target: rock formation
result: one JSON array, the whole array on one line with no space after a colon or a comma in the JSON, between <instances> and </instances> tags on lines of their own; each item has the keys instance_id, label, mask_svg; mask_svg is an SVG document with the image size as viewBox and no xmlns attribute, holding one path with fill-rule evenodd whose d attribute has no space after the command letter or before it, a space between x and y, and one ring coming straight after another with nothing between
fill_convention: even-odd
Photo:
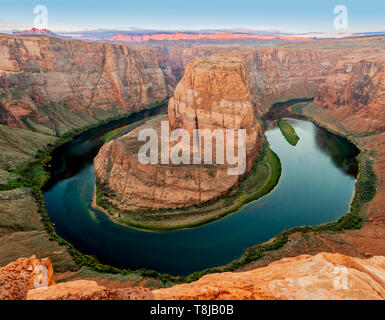
<instances>
[{"instance_id":1,"label":"rock formation","mask_svg":"<svg viewBox=\"0 0 385 320\"><path fill-rule=\"evenodd\" d=\"M315 256L303 255L292 258L286 258L273 263L266 267L255 269L251 271L235 273L224 273L208 275L193 283L178 285L170 288L153 291L156 300L266 300L329 300L352 299L385 299L385 258L381 256L373 257L367 260L345 256L338 254L320 253Z\"/></svg>"},{"instance_id":2,"label":"rock formation","mask_svg":"<svg viewBox=\"0 0 385 320\"><path fill-rule=\"evenodd\" d=\"M138 161L138 154L139 150L138 135L139 131L149 127L155 128L159 133L161 120L168 120L163 117L148 122L143 126L115 140L111 141L102 147L94 161L94 170L100 185L111 191L117 196L111 200L121 209L132 209L136 207L167 208L185 207L213 200L224 194L238 183L240 176L228 174L229 164L217 165L188 165L143 164ZM252 95L245 65L240 58L211 57L203 60L198 60L190 64L169 103L169 120L170 130L181 128L187 130L192 138L194 129L246 129L246 172L250 169L261 148L262 142L262 130L254 114L254 108L251 101Z\"/></svg>"},{"instance_id":3,"label":"rock formation","mask_svg":"<svg viewBox=\"0 0 385 320\"><path fill-rule=\"evenodd\" d=\"M49 286L55 284L53 277L53 270L51 262L49 258L38 260L35 255L28 258L23 258L11 263L4 267L0 268L0 300L22 300L26 299L28 290L38 287L45 286Z\"/></svg>"},{"instance_id":4,"label":"rock formation","mask_svg":"<svg viewBox=\"0 0 385 320\"><path fill-rule=\"evenodd\" d=\"M76 281L65 282L49 287L34 289L29 291L27 296L27 300L108 300L108 290L104 287L97 285L96 281L82 280L74 280Z\"/></svg>"}]
</instances>

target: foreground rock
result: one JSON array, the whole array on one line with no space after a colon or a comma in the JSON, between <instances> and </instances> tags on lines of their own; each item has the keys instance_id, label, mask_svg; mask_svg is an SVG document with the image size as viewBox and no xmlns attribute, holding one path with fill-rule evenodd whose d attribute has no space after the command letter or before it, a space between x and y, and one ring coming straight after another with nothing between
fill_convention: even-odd
<instances>
[{"instance_id":1,"label":"foreground rock","mask_svg":"<svg viewBox=\"0 0 385 320\"><path fill-rule=\"evenodd\" d=\"M246 272L234 273L225 273L208 275L193 283L178 285L170 288L153 291L156 300L172 299L181 300L270 300L281 299L285 300L292 299L331 300L340 299L385 299L385 258L378 256L366 260L337 254L321 253L314 256L304 255L293 258L287 258L273 263L266 267Z\"/></svg>"},{"instance_id":2,"label":"foreground rock","mask_svg":"<svg viewBox=\"0 0 385 320\"><path fill-rule=\"evenodd\" d=\"M139 147L145 143L138 143L138 135L141 129L152 128L157 130L160 144L160 133L161 121L167 120L166 116L162 117L149 121L143 126L115 140L111 141L102 147L94 161L95 174L100 185L107 194L109 199L115 205L124 210L131 210L142 207L159 208L169 208L186 207L214 200L223 195L238 184L241 175L229 175L228 169L232 166L226 162L222 165L188 164L172 165L160 164L160 154L158 164L143 164L138 161ZM251 91L244 63L241 59L234 58L212 57L208 59L196 61L189 66L169 103L169 113L168 117L170 130L181 128L187 130L192 138L194 129L246 129L246 169L244 173L249 171L262 147L262 129L254 114L254 109L251 99ZM193 150L190 149L190 162ZM216 155L214 148L213 159Z\"/></svg>"},{"instance_id":3,"label":"foreground rock","mask_svg":"<svg viewBox=\"0 0 385 320\"><path fill-rule=\"evenodd\" d=\"M36 287L47 286L55 284L53 277L53 270L51 262L49 258L41 259L37 259L35 255L28 258L23 258L11 263L4 267L0 268L0 300L22 300L26 299L28 290Z\"/></svg>"},{"instance_id":4,"label":"foreground rock","mask_svg":"<svg viewBox=\"0 0 385 320\"><path fill-rule=\"evenodd\" d=\"M30 290L28 293L27 300L108 300L108 290L104 287L97 285L96 281L82 280L75 280L77 281L66 282L62 283L49 287Z\"/></svg>"},{"instance_id":5,"label":"foreground rock","mask_svg":"<svg viewBox=\"0 0 385 320\"><path fill-rule=\"evenodd\" d=\"M33 289L28 292L27 300L146 300L153 299L153 296L150 290L145 288L140 287L116 289L111 289L98 285L95 281L85 280L76 280L62 283L44 288Z\"/></svg>"},{"instance_id":6,"label":"foreground rock","mask_svg":"<svg viewBox=\"0 0 385 320\"><path fill-rule=\"evenodd\" d=\"M1 298L16 299L41 300L141 300L145 299L166 300L174 299L179 300L292 300L307 299L311 300L360 299L385 299L385 256L376 256L369 259L360 259L338 254L320 253L314 256L303 255L292 258L286 258L272 263L266 267L260 268L245 272L233 273L221 273L208 275L195 282L152 291L142 287L132 287L116 289L111 289L98 285L95 281L85 280L80 280L65 282L58 284L51 283L48 287L28 290L28 279L23 290L15 291ZM22 279L28 278L28 274L23 273L28 266L39 261L33 258L27 259L21 259L6 267L9 273L18 270L17 275L13 278L8 278L0 288L13 285L16 279L19 287ZM0 275L4 273L3 267L0 271ZM47 260L42 259L41 263Z\"/></svg>"}]
</instances>

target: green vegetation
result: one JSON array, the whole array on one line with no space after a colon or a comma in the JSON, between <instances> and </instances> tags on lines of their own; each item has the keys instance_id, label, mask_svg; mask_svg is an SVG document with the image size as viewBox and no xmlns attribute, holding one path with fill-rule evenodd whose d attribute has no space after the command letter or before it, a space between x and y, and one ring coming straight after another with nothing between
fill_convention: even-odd
<instances>
[{"instance_id":1,"label":"green vegetation","mask_svg":"<svg viewBox=\"0 0 385 320\"><path fill-rule=\"evenodd\" d=\"M171 210L164 209L158 210L153 210L146 208L130 211L121 210L109 200L117 196L104 185L100 185L96 180L96 204L111 215L112 219L122 224L127 225L146 230L161 231L167 231L198 226L207 223L211 222L239 210L242 206L267 194L275 187L279 180L281 173L281 165L278 156L270 149L266 140L265 140L262 151L259 156L250 172L243 178L238 187L233 188L223 197L214 201L199 205Z\"/></svg>"},{"instance_id":2,"label":"green vegetation","mask_svg":"<svg viewBox=\"0 0 385 320\"><path fill-rule=\"evenodd\" d=\"M112 139L121 132L129 127L131 125L126 125L128 126L121 127L114 130L110 131L107 133L101 138L104 143L106 143Z\"/></svg>"},{"instance_id":3,"label":"green vegetation","mask_svg":"<svg viewBox=\"0 0 385 320\"><path fill-rule=\"evenodd\" d=\"M359 176L358 180L356 184L356 195L352 206L360 207L363 203L371 201L375 197L377 182L377 178L373 168L373 161L368 159L363 153L359 157L360 169Z\"/></svg>"},{"instance_id":4,"label":"green vegetation","mask_svg":"<svg viewBox=\"0 0 385 320\"><path fill-rule=\"evenodd\" d=\"M290 144L294 146L298 143L299 139L299 138L296 133L295 130L288 121L282 119L278 121L278 126L280 129L283 135Z\"/></svg>"}]
</instances>

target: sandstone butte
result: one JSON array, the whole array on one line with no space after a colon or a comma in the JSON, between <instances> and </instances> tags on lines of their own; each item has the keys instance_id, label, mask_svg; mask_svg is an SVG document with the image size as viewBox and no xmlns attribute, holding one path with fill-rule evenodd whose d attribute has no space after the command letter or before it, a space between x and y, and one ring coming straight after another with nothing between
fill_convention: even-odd
<instances>
[{"instance_id":1,"label":"sandstone butte","mask_svg":"<svg viewBox=\"0 0 385 320\"><path fill-rule=\"evenodd\" d=\"M237 300L300 300L304 299L315 300L324 299L328 300L353 299L385 299L385 257L377 256L367 259L354 258L338 254L320 253L314 256L305 255L279 260L263 268L259 268L245 272L223 273L207 275L195 282L152 291L139 287L131 287L116 289L112 289L99 285L95 281L85 280L77 280L64 282L56 284L51 280L46 288L31 288L31 269L40 264L47 265L49 259L38 260L34 257L27 259L20 259L13 263L0 269L0 281L6 281L6 285L0 286L0 299L57 300L120 300L124 299L141 300L145 299L166 300L224 300L228 299Z\"/></svg>"},{"instance_id":2,"label":"sandstone butte","mask_svg":"<svg viewBox=\"0 0 385 320\"><path fill-rule=\"evenodd\" d=\"M157 130L160 144L160 121L168 118L160 117L115 140L111 141L103 146L94 160L94 171L100 185L114 192L113 203L121 209L131 209L136 207L167 208L185 207L214 200L223 195L238 183L242 175L229 175L227 170L232 165L173 165L153 164L141 164L138 159L138 152L141 145L138 141L138 131L151 127ZM255 116L255 108L252 102L252 95L245 63L241 58L213 57L195 61L187 67L184 76L177 86L174 95L169 101L168 110L168 116L170 131L181 128L187 130L192 138L194 129L204 130L227 129L246 129L246 173L250 170L262 146L262 129ZM212 155L215 159L215 149ZM204 146L202 143L202 155Z\"/></svg>"}]
</instances>

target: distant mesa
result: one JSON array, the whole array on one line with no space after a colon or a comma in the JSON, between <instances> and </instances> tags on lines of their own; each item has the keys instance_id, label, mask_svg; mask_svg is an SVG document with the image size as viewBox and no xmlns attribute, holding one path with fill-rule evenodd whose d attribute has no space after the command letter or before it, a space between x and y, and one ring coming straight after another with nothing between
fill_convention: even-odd
<instances>
[{"instance_id":1,"label":"distant mesa","mask_svg":"<svg viewBox=\"0 0 385 320\"><path fill-rule=\"evenodd\" d=\"M50 36L59 37L57 34L47 29L43 29L33 28L32 29L20 31L14 31L13 34L18 35L24 34L39 35L45 35Z\"/></svg>"},{"instance_id":2,"label":"distant mesa","mask_svg":"<svg viewBox=\"0 0 385 320\"><path fill-rule=\"evenodd\" d=\"M285 42L294 42L311 41L314 39L310 37L282 36L283 35L261 35L257 34L237 33L229 33L225 32L213 33L197 33L179 32L174 33L168 33L138 34L119 34L115 35L107 40L114 41L140 43L153 40L158 41L166 41L189 40L254 40L271 41L273 40Z\"/></svg>"},{"instance_id":3,"label":"distant mesa","mask_svg":"<svg viewBox=\"0 0 385 320\"><path fill-rule=\"evenodd\" d=\"M80 31L75 33L70 33L62 32L58 34L46 29L33 28L26 30L13 32L14 35L43 35L61 38L72 39L78 39L92 41L101 41L122 42L136 44L157 41L187 41L222 42L227 43L231 42L254 43L267 43L304 42L312 41L316 38L309 36L300 36L277 34L264 34L220 31L216 32L188 32L156 31L154 30L150 32L146 31L130 32L105 30L105 31L84 32Z\"/></svg>"}]
</instances>

